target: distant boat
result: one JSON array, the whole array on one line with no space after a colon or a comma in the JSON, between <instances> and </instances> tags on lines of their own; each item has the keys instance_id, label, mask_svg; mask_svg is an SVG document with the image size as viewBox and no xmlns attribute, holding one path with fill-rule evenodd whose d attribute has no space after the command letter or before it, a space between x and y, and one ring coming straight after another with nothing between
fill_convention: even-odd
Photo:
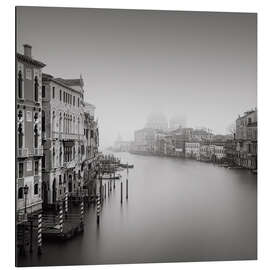
<instances>
[{"instance_id":1,"label":"distant boat","mask_svg":"<svg viewBox=\"0 0 270 270\"><path fill-rule=\"evenodd\" d=\"M110 175L100 177L99 179L102 180L117 180L121 178L121 175L117 174L119 175L112 176L114 175L110 176Z\"/></svg>"},{"instance_id":2,"label":"distant boat","mask_svg":"<svg viewBox=\"0 0 270 270\"><path fill-rule=\"evenodd\" d=\"M120 164L120 167L125 168L134 168L134 165L122 164Z\"/></svg>"}]
</instances>

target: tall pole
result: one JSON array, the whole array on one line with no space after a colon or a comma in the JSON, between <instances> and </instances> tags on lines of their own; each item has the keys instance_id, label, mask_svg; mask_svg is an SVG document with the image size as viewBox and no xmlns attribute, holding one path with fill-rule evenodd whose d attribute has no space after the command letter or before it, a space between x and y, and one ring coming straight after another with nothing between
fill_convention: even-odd
<instances>
[{"instance_id":1,"label":"tall pole","mask_svg":"<svg viewBox=\"0 0 270 270\"><path fill-rule=\"evenodd\" d=\"M41 252L42 242L42 214L39 214L38 217L38 255L41 255L42 251Z\"/></svg>"},{"instance_id":2,"label":"tall pole","mask_svg":"<svg viewBox=\"0 0 270 270\"><path fill-rule=\"evenodd\" d=\"M32 243L33 237L33 219L31 214L30 221L30 250L29 250L31 254L33 252L33 248L32 244L34 243Z\"/></svg>"},{"instance_id":3,"label":"tall pole","mask_svg":"<svg viewBox=\"0 0 270 270\"><path fill-rule=\"evenodd\" d=\"M97 225L99 225L100 221L100 213L101 209L100 202L100 197L98 193L97 200Z\"/></svg>"},{"instance_id":4,"label":"tall pole","mask_svg":"<svg viewBox=\"0 0 270 270\"><path fill-rule=\"evenodd\" d=\"M128 199L128 179L126 179L126 199Z\"/></svg>"},{"instance_id":5,"label":"tall pole","mask_svg":"<svg viewBox=\"0 0 270 270\"><path fill-rule=\"evenodd\" d=\"M123 183L121 181L121 200L120 201L122 205L123 199Z\"/></svg>"}]
</instances>

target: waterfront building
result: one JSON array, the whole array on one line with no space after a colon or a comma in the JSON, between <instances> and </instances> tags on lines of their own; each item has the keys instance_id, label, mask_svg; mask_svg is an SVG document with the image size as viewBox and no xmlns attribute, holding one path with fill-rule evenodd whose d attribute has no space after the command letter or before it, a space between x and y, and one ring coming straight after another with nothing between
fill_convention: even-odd
<instances>
[{"instance_id":1,"label":"waterfront building","mask_svg":"<svg viewBox=\"0 0 270 270\"><path fill-rule=\"evenodd\" d=\"M43 153L41 134L41 126L42 94L41 90L42 82L42 69L45 65L45 64L32 58L32 47L29 45L24 45L24 54L16 53L16 111L17 115L16 120L16 208L18 216L16 220L20 222L20 217L24 216L25 219L24 213L32 213L40 211L42 207L41 184L41 160Z\"/></svg>"},{"instance_id":2,"label":"waterfront building","mask_svg":"<svg viewBox=\"0 0 270 270\"><path fill-rule=\"evenodd\" d=\"M95 119L95 106L89 103L85 102L83 107L84 111L84 133L82 159L83 160L82 165L83 185L83 189L87 191L89 195L93 193L94 189L94 180L96 179L97 173L96 166L97 168L99 153L98 154L99 140L99 134L98 123Z\"/></svg>"},{"instance_id":3,"label":"waterfront building","mask_svg":"<svg viewBox=\"0 0 270 270\"><path fill-rule=\"evenodd\" d=\"M135 151L142 152L153 152L154 150L155 140L156 130L152 128L144 128L134 132L134 139L135 137L134 143L135 147Z\"/></svg>"},{"instance_id":4,"label":"waterfront building","mask_svg":"<svg viewBox=\"0 0 270 270\"><path fill-rule=\"evenodd\" d=\"M251 169L257 169L257 109L245 112L243 116L239 116L236 122L236 132L235 136L236 142L236 165Z\"/></svg>"},{"instance_id":5,"label":"waterfront building","mask_svg":"<svg viewBox=\"0 0 270 270\"><path fill-rule=\"evenodd\" d=\"M192 132L192 138L193 140L204 141L211 141L213 137L213 133L211 132L207 129L200 128L202 129L192 129L191 134Z\"/></svg>"},{"instance_id":6,"label":"waterfront building","mask_svg":"<svg viewBox=\"0 0 270 270\"><path fill-rule=\"evenodd\" d=\"M198 141L191 141L189 142L185 142L185 157L189 158L200 159L200 142Z\"/></svg>"},{"instance_id":7,"label":"waterfront building","mask_svg":"<svg viewBox=\"0 0 270 270\"><path fill-rule=\"evenodd\" d=\"M221 143L222 142L218 143L215 143L213 146L214 150L213 150L214 152L212 157L210 158L215 162L220 162L224 161L225 157L226 157L225 148L225 143Z\"/></svg>"},{"instance_id":8,"label":"waterfront building","mask_svg":"<svg viewBox=\"0 0 270 270\"><path fill-rule=\"evenodd\" d=\"M236 159L237 155L236 148L237 143L235 139L233 140L227 140L225 143L224 149L227 162L232 166L234 166L236 163Z\"/></svg>"},{"instance_id":9,"label":"waterfront building","mask_svg":"<svg viewBox=\"0 0 270 270\"><path fill-rule=\"evenodd\" d=\"M50 204L54 204L63 199L66 191L70 194L79 190L82 185L81 165L82 161L82 153L84 148L83 141L84 134L83 113L83 102L84 96L83 81L81 77L79 79L67 80L60 78L56 78L47 74L43 74L42 79L42 133L44 149L44 154L42 162L42 170L43 168L42 179L43 195L44 205Z\"/></svg>"}]
</instances>

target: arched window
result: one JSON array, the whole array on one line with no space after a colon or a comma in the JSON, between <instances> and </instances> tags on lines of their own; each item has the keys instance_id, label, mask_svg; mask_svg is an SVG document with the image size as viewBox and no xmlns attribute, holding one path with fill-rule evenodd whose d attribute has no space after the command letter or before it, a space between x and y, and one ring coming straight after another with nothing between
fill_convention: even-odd
<instances>
[{"instance_id":1,"label":"arched window","mask_svg":"<svg viewBox=\"0 0 270 270\"><path fill-rule=\"evenodd\" d=\"M23 97L22 81L22 74L21 69L18 73L18 98L22 99Z\"/></svg>"},{"instance_id":2,"label":"arched window","mask_svg":"<svg viewBox=\"0 0 270 270\"><path fill-rule=\"evenodd\" d=\"M34 148L38 148L38 127L36 123L34 126Z\"/></svg>"},{"instance_id":3,"label":"arched window","mask_svg":"<svg viewBox=\"0 0 270 270\"><path fill-rule=\"evenodd\" d=\"M19 123L18 128L18 147L19 149L23 148L23 132L22 123Z\"/></svg>"},{"instance_id":4,"label":"arched window","mask_svg":"<svg viewBox=\"0 0 270 270\"><path fill-rule=\"evenodd\" d=\"M59 164L61 167L62 163L62 147L60 147L59 160Z\"/></svg>"},{"instance_id":5,"label":"arched window","mask_svg":"<svg viewBox=\"0 0 270 270\"><path fill-rule=\"evenodd\" d=\"M37 195L38 193L38 184L37 182L34 186L34 195Z\"/></svg>"},{"instance_id":6,"label":"arched window","mask_svg":"<svg viewBox=\"0 0 270 270\"><path fill-rule=\"evenodd\" d=\"M34 99L37 103L38 101L38 86L39 88L38 80L37 76L35 76L34 91Z\"/></svg>"},{"instance_id":7,"label":"arched window","mask_svg":"<svg viewBox=\"0 0 270 270\"><path fill-rule=\"evenodd\" d=\"M53 146L53 161L52 159L53 163L53 169L55 166L55 148Z\"/></svg>"},{"instance_id":8,"label":"arched window","mask_svg":"<svg viewBox=\"0 0 270 270\"><path fill-rule=\"evenodd\" d=\"M62 132L62 115L60 112L59 119L59 133Z\"/></svg>"},{"instance_id":9,"label":"arched window","mask_svg":"<svg viewBox=\"0 0 270 270\"><path fill-rule=\"evenodd\" d=\"M53 111L52 122L52 130L54 133L55 129L55 111Z\"/></svg>"},{"instance_id":10,"label":"arched window","mask_svg":"<svg viewBox=\"0 0 270 270\"><path fill-rule=\"evenodd\" d=\"M18 190L18 199L23 199L23 187L20 187Z\"/></svg>"},{"instance_id":11,"label":"arched window","mask_svg":"<svg viewBox=\"0 0 270 270\"><path fill-rule=\"evenodd\" d=\"M42 112L42 132L45 132L45 113L43 109Z\"/></svg>"},{"instance_id":12,"label":"arched window","mask_svg":"<svg viewBox=\"0 0 270 270\"><path fill-rule=\"evenodd\" d=\"M23 148L23 129L22 120L23 114L21 110L18 113L18 118L19 122L18 129L18 148Z\"/></svg>"},{"instance_id":13,"label":"arched window","mask_svg":"<svg viewBox=\"0 0 270 270\"><path fill-rule=\"evenodd\" d=\"M78 116L78 134L80 134L80 120Z\"/></svg>"},{"instance_id":14,"label":"arched window","mask_svg":"<svg viewBox=\"0 0 270 270\"><path fill-rule=\"evenodd\" d=\"M62 175L59 175L59 185L62 185Z\"/></svg>"}]
</instances>

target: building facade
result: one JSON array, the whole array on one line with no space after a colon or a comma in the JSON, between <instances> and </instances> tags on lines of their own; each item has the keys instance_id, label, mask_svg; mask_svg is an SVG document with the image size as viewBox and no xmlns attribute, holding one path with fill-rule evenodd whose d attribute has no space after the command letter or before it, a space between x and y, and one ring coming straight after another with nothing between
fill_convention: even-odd
<instances>
[{"instance_id":1,"label":"building facade","mask_svg":"<svg viewBox=\"0 0 270 270\"><path fill-rule=\"evenodd\" d=\"M47 74L43 74L42 79L42 134L44 149L44 154L42 162L42 189L44 204L46 205L55 204L63 199L66 191L70 194L80 190L83 184L82 179L81 165L83 160L84 148L83 139L84 141L84 125L83 121L84 117L83 104L84 97L83 82L82 78L73 80L65 80L61 78L56 78Z\"/></svg>"},{"instance_id":2,"label":"building facade","mask_svg":"<svg viewBox=\"0 0 270 270\"><path fill-rule=\"evenodd\" d=\"M235 136L236 142L236 164L239 166L255 170L257 169L257 109L245 112L243 116L239 116L236 122L236 132Z\"/></svg>"},{"instance_id":3,"label":"building facade","mask_svg":"<svg viewBox=\"0 0 270 270\"><path fill-rule=\"evenodd\" d=\"M41 133L42 98L42 93L41 89L42 83L42 68L46 65L32 58L32 47L29 45L24 45L24 54L16 53L16 109L17 116L16 127L16 183L16 206L17 214L30 213L40 211L42 207L42 198L41 189L42 185L41 172L41 160L43 152Z\"/></svg>"}]
</instances>

